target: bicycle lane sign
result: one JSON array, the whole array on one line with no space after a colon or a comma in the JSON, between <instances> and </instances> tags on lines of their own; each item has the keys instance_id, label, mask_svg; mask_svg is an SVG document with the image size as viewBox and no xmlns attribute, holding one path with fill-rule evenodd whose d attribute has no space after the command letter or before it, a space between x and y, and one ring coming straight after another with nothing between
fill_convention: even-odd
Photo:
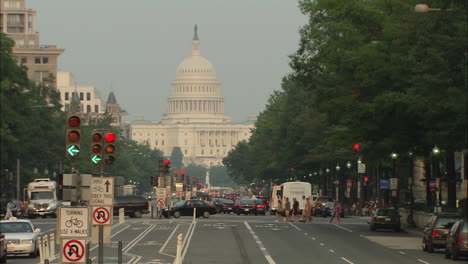
<instances>
[{"instance_id":1,"label":"bicycle lane sign","mask_svg":"<svg viewBox=\"0 0 468 264\"><path fill-rule=\"evenodd\" d=\"M82 239L63 239L62 242L62 263L85 263L86 261L86 249L85 251L86 240Z\"/></svg>"},{"instance_id":2,"label":"bicycle lane sign","mask_svg":"<svg viewBox=\"0 0 468 264\"><path fill-rule=\"evenodd\" d=\"M57 229L57 237L62 238L80 238L82 237L87 238L89 234L89 207L79 207L71 206L69 207L62 207L58 208L58 220L59 225Z\"/></svg>"}]
</instances>

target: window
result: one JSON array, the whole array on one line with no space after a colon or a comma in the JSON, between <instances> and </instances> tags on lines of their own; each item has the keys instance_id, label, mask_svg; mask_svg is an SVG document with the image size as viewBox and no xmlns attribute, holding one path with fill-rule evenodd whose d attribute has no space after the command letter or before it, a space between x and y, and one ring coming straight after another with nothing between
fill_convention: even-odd
<instances>
[{"instance_id":1,"label":"window","mask_svg":"<svg viewBox=\"0 0 468 264\"><path fill-rule=\"evenodd\" d=\"M21 57L21 64L26 64L27 62L27 57Z\"/></svg>"},{"instance_id":2,"label":"window","mask_svg":"<svg viewBox=\"0 0 468 264\"><path fill-rule=\"evenodd\" d=\"M187 155L187 150L186 151L185 149L184 154Z\"/></svg>"},{"instance_id":3,"label":"window","mask_svg":"<svg viewBox=\"0 0 468 264\"><path fill-rule=\"evenodd\" d=\"M37 82L42 82L43 80L49 76L49 72L47 71L35 71L34 74L34 80Z\"/></svg>"},{"instance_id":4,"label":"window","mask_svg":"<svg viewBox=\"0 0 468 264\"><path fill-rule=\"evenodd\" d=\"M87 113L91 113L91 105L87 105Z\"/></svg>"},{"instance_id":5,"label":"window","mask_svg":"<svg viewBox=\"0 0 468 264\"><path fill-rule=\"evenodd\" d=\"M35 57L35 64L40 64L41 62L41 58L39 57Z\"/></svg>"},{"instance_id":6,"label":"window","mask_svg":"<svg viewBox=\"0 0 468 264\"><path fill-rule=\"evenodd\" d=\"M69 92L65 92L64 95L64 100L69 100Z\"/></svg>"},{"instance_id":7,"label":"window","mask_svg":"<svg viewBox=\"0 0 468 264\"><path fill-rule=\"evenodd\" d=\"M43 57L42 59L42 63L45 64L49 63L48 62L48 57Z\"/></svg>"},{"instance_id":8,"label":"window","mask_svg":"<svg viewBox=\"0 0 468 264\"><path fill-rule=\"evenodd\" d=\"M204 155L204 150L201 150L201 154Z\"/></svg>"},{"instance_id":9,"label":"window","mask_svg":"<svg viewBox=\"0 0 468 264\"><path fill-rule=\"evenodd\" d=\"M83 101L84 99L84 93L82 92L79 93L80 101Z\"/></svg>"},{"instance_id":10,"label":"window","mask_svg":"<svg viewBox=\"0 0 468 264\"><path fill-rule=\"evenodd\" d=\"M155 143L156 147L158 144L158 140L156 140Z\"/></svg>"},{"instance_id":11,"label":"window","mask_svg":"<svg viewBox=\"0 0 468 264\"><path fill-rule=\"evenodd\" d=\"M91 94L92 93L88 92L86 94L86 100L89 101L91 100Z\"/></svg>"},{"instance_id":12,"label":"window","mask_svg":"<svg viewBox=\"0 0 468 264\"><path fill-rule=\"evenodd\" d=\"M96 105L94 106L95 110L94 112L97 113L99 112L99 105Z\"/></svg>"},{"instance_id":13,"label":"window","mask_svg":"<svg viewBox=\"0 0 468 264\"><path fill-rule=\"evenodd\" d=\"M161 145L164 146L164 140L162 140Z\"/></svg>"}]
</instances>

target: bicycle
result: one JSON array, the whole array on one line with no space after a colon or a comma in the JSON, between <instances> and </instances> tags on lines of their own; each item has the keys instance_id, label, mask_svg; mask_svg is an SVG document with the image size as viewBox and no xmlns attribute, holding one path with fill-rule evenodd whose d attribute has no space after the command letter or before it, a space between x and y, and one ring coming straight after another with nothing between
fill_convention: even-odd
<instances>
[{"instance_id":1,"label":"bicycle","mask_svg":"<svg viewBox=\"0 0 468 264\"><path fill-rule=\"evenodd\" d=\"M82 221L72 217L72 218L68 220L65 222L65 226L69 228L73 225L77 226L79 228L83 226L83 222Z\"/></svg>"}]
</instances>

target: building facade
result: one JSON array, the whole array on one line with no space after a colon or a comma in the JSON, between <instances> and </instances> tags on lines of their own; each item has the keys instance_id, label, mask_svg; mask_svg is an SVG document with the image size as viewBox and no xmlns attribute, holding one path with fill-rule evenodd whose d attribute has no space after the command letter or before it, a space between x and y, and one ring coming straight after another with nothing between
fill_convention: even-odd
<instances>
[{"instance_id":1,"label":"building facade","mask_svg":"<svg viewBox=\"0 0 468 264\"><path fill-rule=\"evenodd\" d=\"M25 0L2 0L0 3L0 31L8 35L7 36L15 41L15 45L13 49L13 55L16 57L18 64L27 66L27 74L28 78L37 82L41 82L51 75L55 77L57 72L58 56L64 52L64 49L57 48L56 45L41 45L39 41L39 32L36 31L36 13L35 9L25 8Z\"/></svg>"},{"instance_id":2,"label":"building facade","mask_svg":"<svg viewBox=\"0 0 468 264\"><path fill-rule=\"evenodd\" d=\"M140 143L147 143L152 148L157 148L164 152L164 156L170 156L174 147L180 147L184 156L184 165L194 163L207 166L222 165L222 160L237 143L250 138L255 119L252 117L243 123L232 123L230 118L224 114L224 98L221 93L220 83L217 79L215 70L211 62L202 56L200 52L200 42L196 25L195 32L192 42L192 50L191 55L184 59L179 65L176 72L176 78L172 83L170 95L167 99L167 108L160 122L145 121L141 116L131 123L129 133L131 138Z\"/></svg>"}]
</instances>

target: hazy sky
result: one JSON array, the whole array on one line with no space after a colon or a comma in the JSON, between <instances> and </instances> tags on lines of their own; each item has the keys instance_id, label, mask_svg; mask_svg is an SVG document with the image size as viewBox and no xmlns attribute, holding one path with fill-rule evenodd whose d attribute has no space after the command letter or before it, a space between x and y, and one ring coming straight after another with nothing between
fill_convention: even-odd
<instances>
[{"instance_id":1,"label":"hazy sky","mask_svg":"<svg viewBox=\"0 0 468 264\"><path fill-rule=\"evenodd\" d=\"M264 108L270 94L275 90L280 90L282 76L290 72L288 55L294 54L298 46L299 34L297 30L308 21L299 11L297 0L103 0L26 0L26 6L37 10L36 22L41 44L55 44L66 51L59 58L59 71L73 72L78 85L91 85L96 87L106 101L111 84L118 102L130 114L125 120L133 120L135 115L143 114L146 120L159 121L166 108L166 101L178 64L191 53L191 44L194 24L198 24L198 33L201 43L201 54L213 63L221 86L222 94L225 98L225 112L236 122L244 121L248 115L258 115Z\"/></svg>"}]
</instances>

